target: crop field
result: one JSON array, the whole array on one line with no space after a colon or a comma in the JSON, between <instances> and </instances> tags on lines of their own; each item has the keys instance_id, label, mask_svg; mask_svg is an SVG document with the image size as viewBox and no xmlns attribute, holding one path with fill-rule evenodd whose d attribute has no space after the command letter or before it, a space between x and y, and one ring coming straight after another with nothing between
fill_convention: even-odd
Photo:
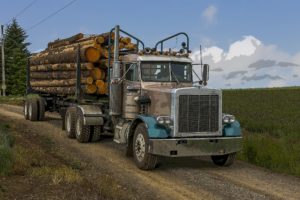
<instances>
[{"instance_id":1,"label":"crop field","mask_svg":"<svg viewBox=\"0 0 300 200\"><path fill-rule=\"evenodd\" d=\"M223 90L223 112L235 115L243 128L244 142L243 150L239 155L240 159L245 160L251 163L271 169L276 171L300 176L300 87L293 87L289 88L257 89Z\"/></svg>"}]
</instances>

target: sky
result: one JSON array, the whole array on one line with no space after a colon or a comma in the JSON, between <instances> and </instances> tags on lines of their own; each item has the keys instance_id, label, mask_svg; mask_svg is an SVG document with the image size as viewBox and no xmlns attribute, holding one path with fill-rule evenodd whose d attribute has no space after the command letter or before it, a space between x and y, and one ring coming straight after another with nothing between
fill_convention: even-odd
<instances>
[{"instance_id":1,"label":"sky","mask_svg":"<svg viewBox=\"0 0 300 200\"><path fill-rule=\"evenodd\" d=\"M211 86L223 88L267 87L300 85L300 74L299 70L300 60L300 27L298 21L300 17L300 1L292 0L274 0L270 1L254 0L208 1L198 0L130 0L126 1L116 0L78 0L51 18L32 29L30 27L70 2L72 0L35 0L31 7L17 17L18 22L27 31L28 40L31 44L29 48L32 52L44 49L49 41L70 36L79 32L88 33L100 33L108 31L118 23L123 29L142 39L148 47L153 47L156 41L178 32L186 32L190 37L190 47L193 52L191 56L195 62L199 62L199 45L203 45L203 60L211 65ZM4 24L19 13L24 8L34 0L1 0L0 24ZM167 45L172 48L179 48L182 38L178 38Z\"/></svg>"}]
</instances>

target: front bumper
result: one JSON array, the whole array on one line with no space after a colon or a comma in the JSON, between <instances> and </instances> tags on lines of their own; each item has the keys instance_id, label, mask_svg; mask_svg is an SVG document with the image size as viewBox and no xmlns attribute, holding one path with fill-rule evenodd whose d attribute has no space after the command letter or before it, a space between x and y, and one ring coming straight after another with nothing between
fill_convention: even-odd
<instances>
[{"instance_id":1,"label":"front bumper","mask_svg":"<svg viewBox=\"0 0 300 200\"><path fill-rule=\"evenodd\" d=\"M202 156L222 155L236 152L242 150L242 137L217 137L215 138L183 138L161 139L150 139L149 144L149 153L156 155L172 157Z\"/></svg>"}]
</instances>

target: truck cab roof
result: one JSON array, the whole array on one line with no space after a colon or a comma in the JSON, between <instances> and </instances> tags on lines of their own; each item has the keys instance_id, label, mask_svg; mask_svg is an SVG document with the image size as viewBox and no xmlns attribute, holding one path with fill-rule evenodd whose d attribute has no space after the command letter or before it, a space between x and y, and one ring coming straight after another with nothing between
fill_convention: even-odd
<instances>
[{"instance_id":1,"label":"truck cab roof","mask_svg":"<svg viewBox=\"0 0 300 200\"><path fill-rule=\"evenodd\" d=\"M163 62L179 62L188 63L192 63L192 61L189 57L179 56L161 55L145 55L131 54L123 57L123 61L132 62L140 61L145 62L156 62L154 61Z\"/></svg>"}]
</instances>

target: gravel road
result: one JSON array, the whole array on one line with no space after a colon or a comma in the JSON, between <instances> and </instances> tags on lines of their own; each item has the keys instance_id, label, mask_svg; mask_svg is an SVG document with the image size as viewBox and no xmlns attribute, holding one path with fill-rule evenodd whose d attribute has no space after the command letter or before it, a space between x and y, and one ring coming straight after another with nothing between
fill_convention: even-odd
<instances>
[{"instance_id":1,"label":"gravel road","mask_svg":"<svg viewBox=\"0 0 300 200\"><path fill-rule=\"evenodd\" d=\"M26 121L23 116L21 107L1 104L0 107L0 118L13 123L18 123L21 128L29 130L28 134L34 133L34 134L50 136L55 142L70 151L93 164L99 172L104 171L116 178L131 191L135 193L137 198L150 199L245 199L300 199L300 179L292 176L285 175L274 173L268 170L240 161L236 161L233 166L228 168L218 167L212 164L209 158L166 158L162 160L160 167L152 171L143 171L136 168L132 159L124 156L125 148L112 142L112 138L104 138L99 143L81 144L76 141L67 138L61 128L61 122L59 116L54 113L47 113L47 117L46 121L40 122L34 122Z\"/></svg>"}]
</instances>

